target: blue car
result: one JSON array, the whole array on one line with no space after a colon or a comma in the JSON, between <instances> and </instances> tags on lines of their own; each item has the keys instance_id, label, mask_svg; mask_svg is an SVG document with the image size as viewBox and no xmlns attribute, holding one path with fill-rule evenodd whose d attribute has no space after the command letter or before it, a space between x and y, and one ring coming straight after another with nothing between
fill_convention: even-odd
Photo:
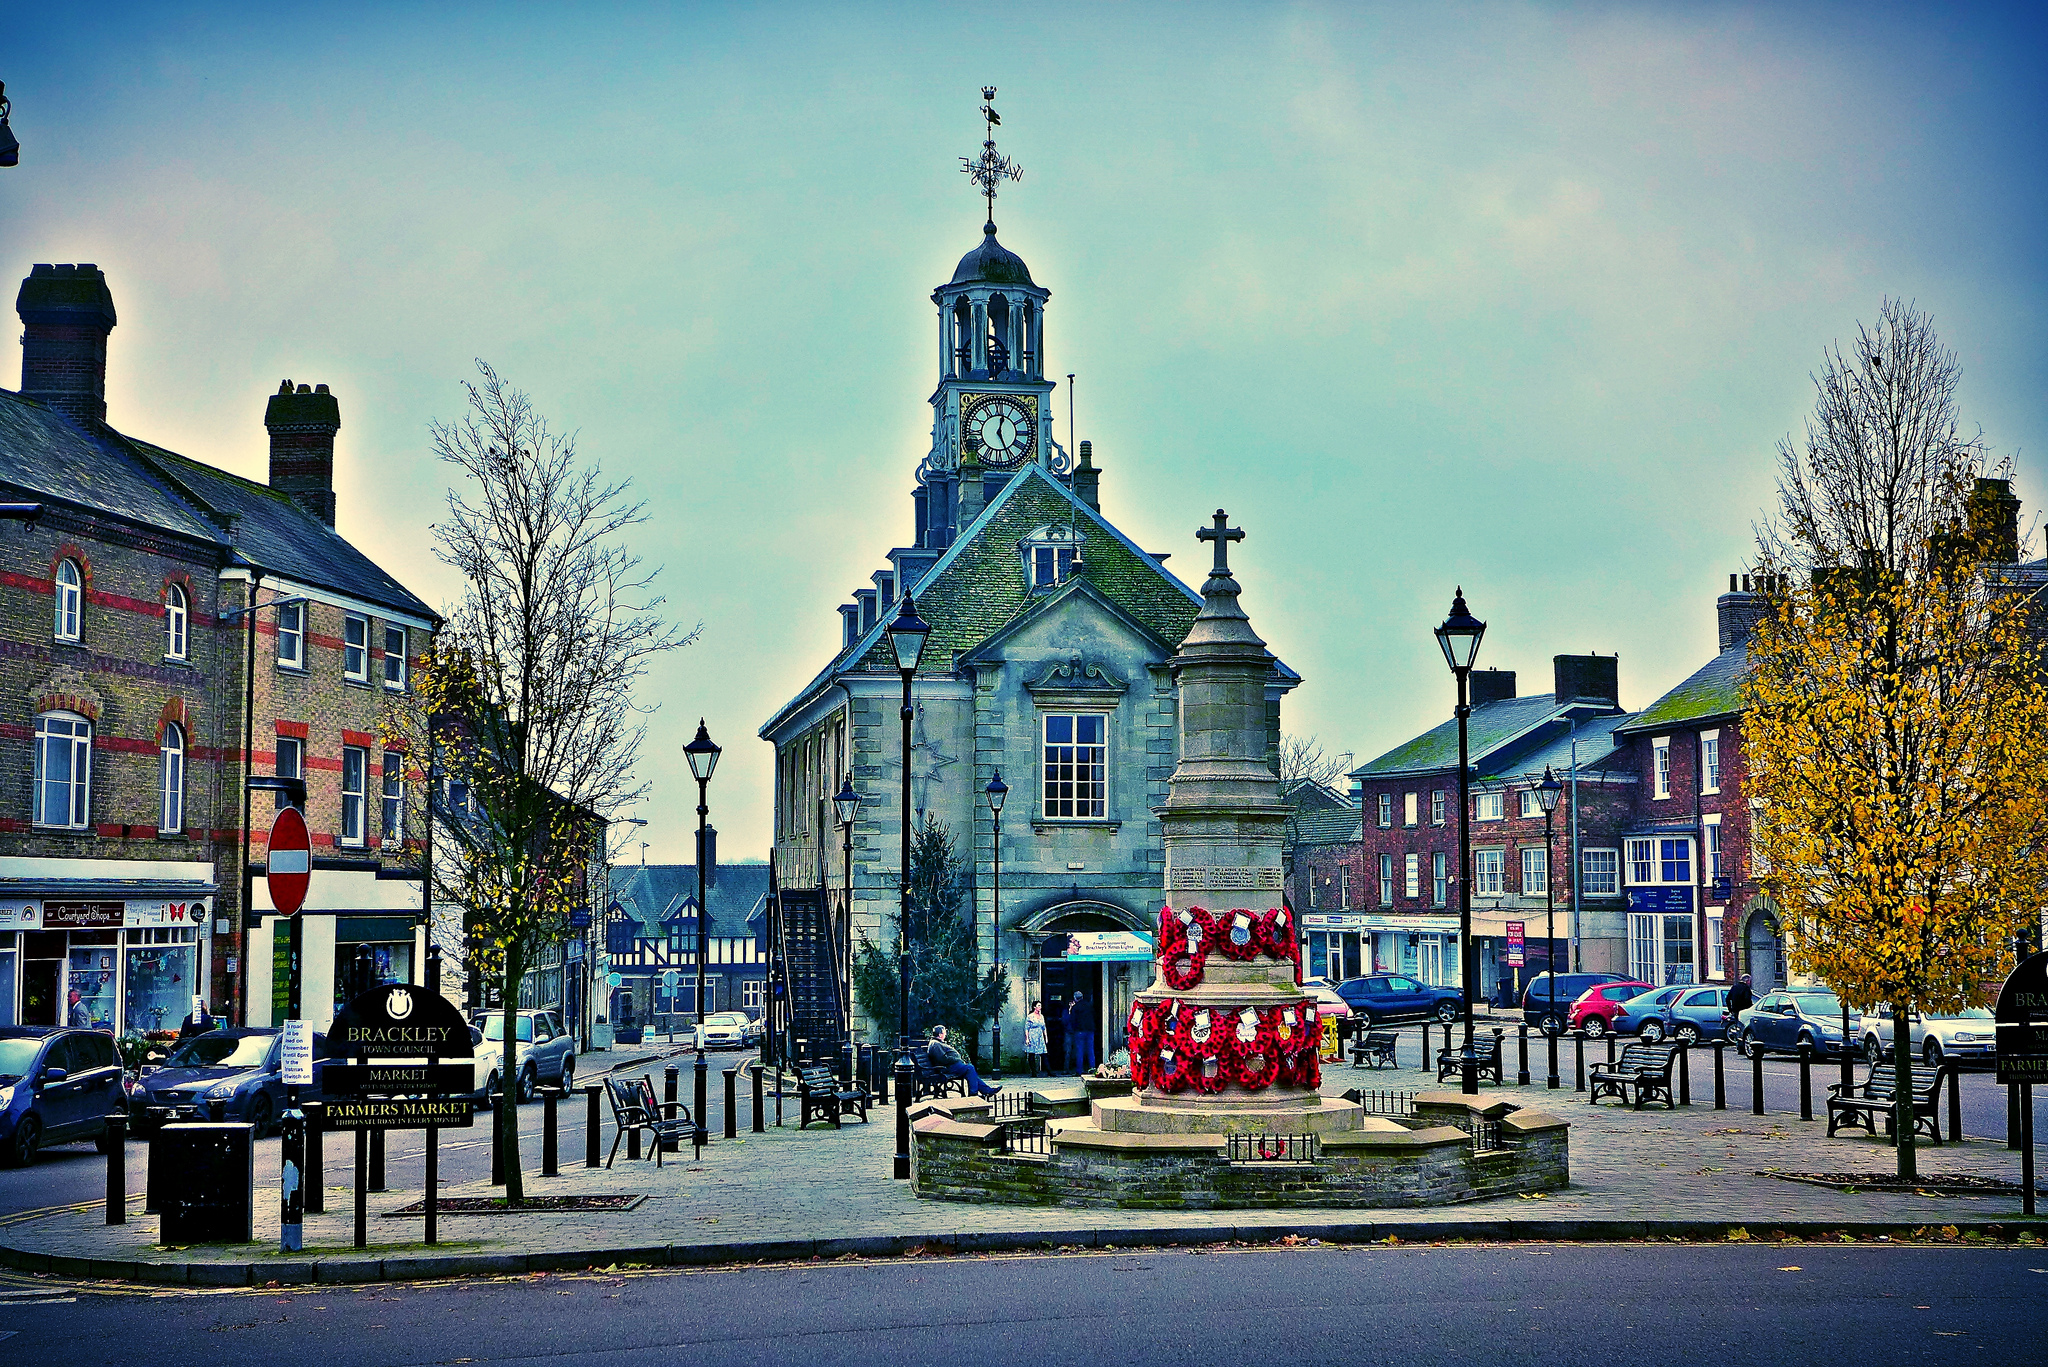
<instances>
[{"instance_id":1,"label":"blue car","mask_svg":"<svg viewBox=\"0 0 2048 1367\"><path fill-rule=\"evenodd\" d=\"M1394 1020L1431 1019L1447 1023L1463 1018L1463 993L1458 987L1426 985L1404 975L1372 974L1341 981L1334 990L1350 1009L1361 1030Z\"/></svg>"},{"instance_id":2,"label":"blue car","mask_svg":"<svg viewBox=\"0 0 2048 1367\"><path fill-rule=\"evenodd\" d=\"M1725 1038L1728 1028L1726 1008L1729 988L1723 987L1704 987L1695 985L1684 990L1664 1007L1658 1021L1645 1022L1642 1032L1644 1039L1656 1042L1668 1037L1689 1043Z\"/></svg>"},{"instance_id":3,"label":"blue car","mask_svg":"<svg viewBox=\"0 0 2048 1367\"><path fill-rule=\"evenodd\" d=\"M1662 1018L1665 1008L1690 988L1691 983L1658 988L1640 993L1621 1002L1612 1022L1613 1031L1618 1034L1640 1033L1648 1041L1654 1043L1662 1039Z\"/></svg>"},{"instance_id":4,"label":"blue car","mask_svg":"<svg viewBox=\"0 0 2048 1367\"><path fill-rule=\"evenodd\" d=\"M0 1027L0 1159L15 1167L31 1163L42 1146L94 1140L103 1153L111 1149L111 1136L105 1121L124 1105L123 1071L111 1033L59 1027Z\"/></svg>"},{"instance_id":5,"label":"blue car","mask_svg":"<svg viewBox=\"0 0 2048 1367\"><path fill-rule=\"evenodd\" d=\"M174 1046L164 1064L139 1078L129 1107L137 1133L145 1133L169 1122L211 1120L217 1104L221 1120L252 1124L259 1138L270 1129L284 1109L285 1090L281 1072L281 1032L267 1028L218 1029L190 1037ZM301 1090L304 1099L320 1099L319 1083L325 1062L325 1035L314 1034L314 1087Z\"/></svg>"}]
</instances>

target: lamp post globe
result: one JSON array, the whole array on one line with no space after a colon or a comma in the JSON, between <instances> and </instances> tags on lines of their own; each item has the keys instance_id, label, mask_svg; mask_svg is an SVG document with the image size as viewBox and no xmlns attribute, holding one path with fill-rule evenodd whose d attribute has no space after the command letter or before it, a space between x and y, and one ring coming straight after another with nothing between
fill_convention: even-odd
<instances>
[{"instance_id":1,"label":"lamp post globe","mask_svg":"<svg viewBox=\"0 0 2048 1367\"><path fill-rule=\"evenodd\" d=\"M1463 1013L1462 1093L1475 1096L1478 1090L1474 1044L1474 969L1476 965L1472 946L1470 817L1468 731L1470 708L1468 695L1469 677L1487 626L1470 613L1460 587L1456 590L1450 613L1434 633L1456 681L1457 691L1459 847L1459 957Z\"/></svg>"},{"instance_id":2,"label":"lamp post globe","mask_svg":"<svg viewBox=\"0 0 2048 1367\"><path fill-rule=\"evenodd\" d=\"M901 842L899 932L899 1041L901 1052L894 1069L897 1083L897 1147L893 1168L894 1178L907 1180L910 1176L909 1129L910 1092L914 1087L915 1067L910 1055L911 1045L909 1007L911 964L908 940L910 909L911 791L912 731L913 724L912 683L931 628L917 613L912 596L906 591L900 599L899 611L888 627L887 634L901 679Z\"/></svg>"}]
</instances>

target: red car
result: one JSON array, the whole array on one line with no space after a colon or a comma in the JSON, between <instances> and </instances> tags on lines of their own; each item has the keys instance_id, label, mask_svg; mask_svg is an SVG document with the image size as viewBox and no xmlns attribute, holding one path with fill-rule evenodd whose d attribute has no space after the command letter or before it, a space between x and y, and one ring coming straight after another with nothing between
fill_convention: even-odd
<instances>
[{"instance_id":1,"label":"red car","mask_svg":"<svg viewBox=\"0 0 2048 1367\"><path fill-rule=\"evenodd\" d=\"M1622 1003L1639 994L1656 990L1656 985L1632 980L1603 984L1589 989L1572 1004L1568 1020L1568 1029L1582 1029L1589 1038L1601 1038L1611 1030Z\"/></svg>"}]
</instances>

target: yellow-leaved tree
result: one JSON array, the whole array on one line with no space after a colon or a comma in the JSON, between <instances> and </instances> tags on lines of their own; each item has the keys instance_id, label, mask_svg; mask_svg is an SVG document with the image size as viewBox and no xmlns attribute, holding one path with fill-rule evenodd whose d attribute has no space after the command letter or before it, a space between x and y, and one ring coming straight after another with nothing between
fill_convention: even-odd
<instances>
[{"instance_id":1,"label":"yellow-leaved tree","mask_svg":"<svg viewBox=\"0 0 2048 1367\"><path fill-rule=\"evenodd\" d=\"M1816 382L1820 398L1804 442L1782 444L1779 515L1758 537L1771 604L1751 638L1743 723L1749 794L1758 805L1751 842L1761 881L1784 907L1790 967L1825 982L1852 1008L1890 1013L1898 1077L1911 1071L1910 1012L1954 1010L1973 1002L1981 983L2010 967L2012 933L2039 916L2048 882L2048 711L2027 598L2010 579L2015 550L1993 514L2003 485L1985 486L1982 442L1959 436L1953 416L1957 365L1922 314L1888 299L1877 327L1862 329L1848 356L1832 349ZM1916 1173L1910 1088L1900 1086L1894 1120L1900 1176Z\"/></svg>"}]
</instances>

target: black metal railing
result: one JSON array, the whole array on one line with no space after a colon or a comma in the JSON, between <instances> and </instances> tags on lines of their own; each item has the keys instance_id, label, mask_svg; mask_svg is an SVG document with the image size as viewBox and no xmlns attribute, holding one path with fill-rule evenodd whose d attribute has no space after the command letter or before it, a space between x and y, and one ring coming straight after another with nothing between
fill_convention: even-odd
<instances>
[{"instance_id":1,"label":"black metal railing","mask_svg":"<svg viewBox=\"0 0 2048 1367\"><path fill-rule=\"evenodd\" d=\"M1360 1105L1367 1114L1392 1117L1410 1117L1414 1115L1414 1100L1416 1093L1411 1090L1379 1089L1352 1089L1343 1093L1343 1097Z\"/></svg>"},{"instance_id":2,"label":"black metal railing","mask_svg":"<svg viewBox=\"0 0 2048 1367\"><path fill-rule=\"evenodd\" d=\"M1232 1162L1271 1162L1304 1163L1316 1161L1320 1153L1320 1139L1314 1134L1286 1135L1284 1134L1228 1134L1228 1160Z\"/></svg>"},{"instance_id":3,"label":"black metal railing","mask_svg":"<svg viewBox=\"0 0 2048 1367\"><path fill-rule=\"evenodd\" d=\"M989 1103L988 1120L992 1122L1027 1117L1031 1114L1031 1095L1027 1092L1003 1092Z\"/></svg>"},{"instance_id":4,"label":"black metal railing","mask_svg":"<svg viewBox=\"0 0 2048 1367\"><path fill-rule=\"evenodd\" d=\"M1007 1122L1003 1125L1000 1150L1003 1154L1036 1157L1050 1157L1049 1137L1045 1119L1038 1117L1028 1117Z\"/></svg>"},{"instance_id":5,"label":"black metal railing","mask_svg":"<svg viewBox=\"0 0 2048 1367\"><path fill-rule=\"evenodd\" d=\"M1471 1136L1475 1152L1497 1151L1500 1147L1500 1121L1472 1116L1464 1127Z\"/></svg>"}]
</instances>

